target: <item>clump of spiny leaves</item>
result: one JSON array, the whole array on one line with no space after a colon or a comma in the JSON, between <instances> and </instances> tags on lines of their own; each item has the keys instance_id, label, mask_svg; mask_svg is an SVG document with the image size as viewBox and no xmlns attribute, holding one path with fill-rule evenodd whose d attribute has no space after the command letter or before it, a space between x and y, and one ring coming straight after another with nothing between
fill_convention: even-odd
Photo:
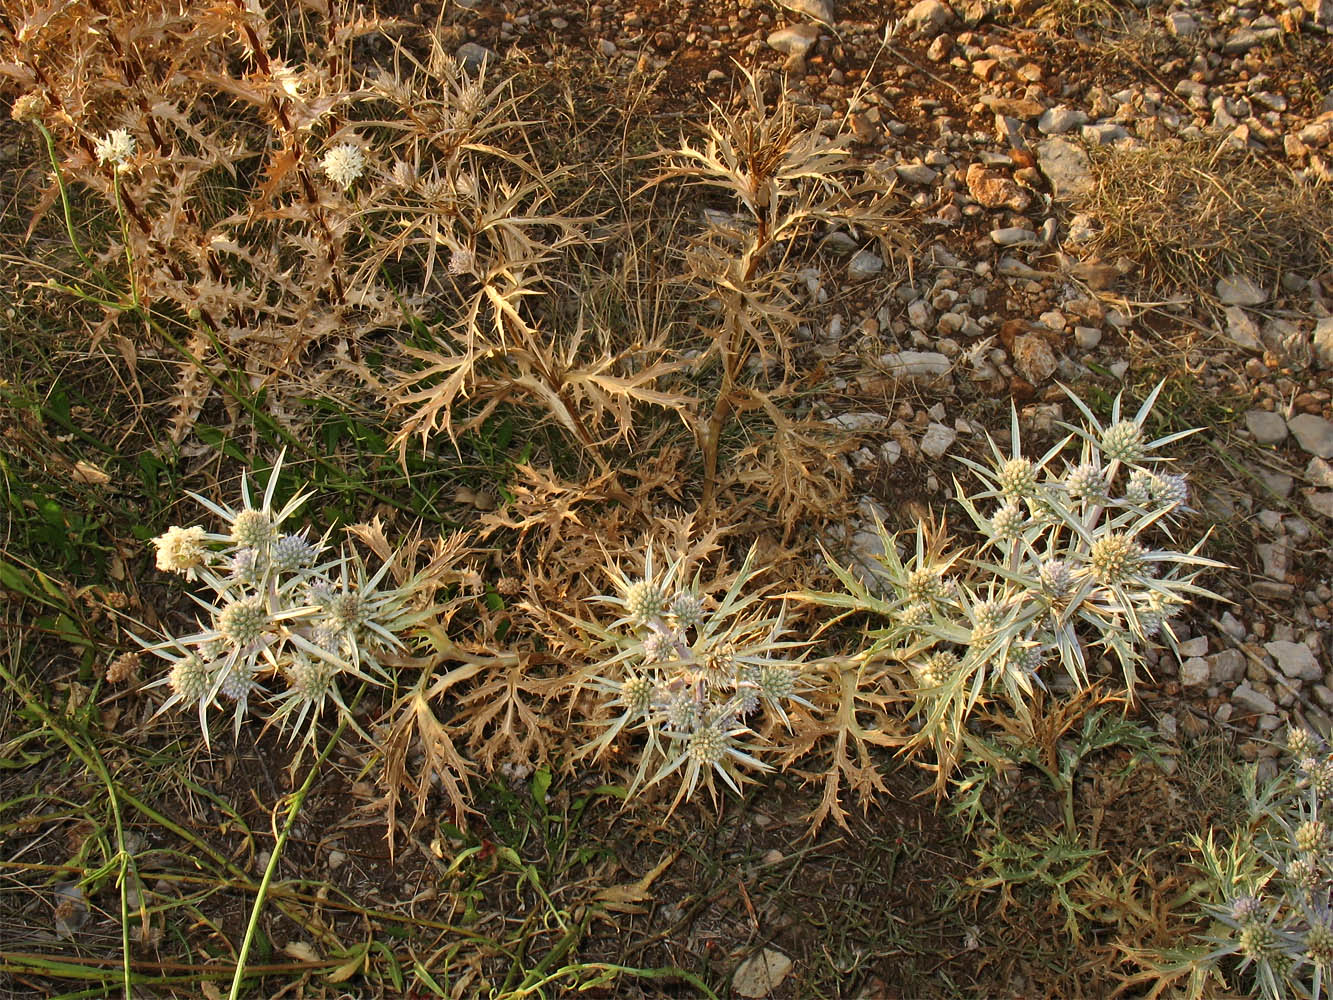
<instances>
[{"instance_id":1,"label":"clump of spiny leaves","mask_svg":"<svg viewBox=\"0 0 1333 1000\"><path fill-rule=\"evenodd\" d=\"M1304 728L1292 727L1287 738L1287 759L1274 778L1259 788L1256 767L1248 767L1244 779L1250 822L1237 829L1228 847L1219 847L1211 834L1197 841L1201 862L1214 902L1208 909L1215 922L1208 939L1215 947L1205 960L1213 968L1238 960L1234 971L1264 999L1325 996L1333 969L1333 841L1329 840L1333 816L1333 756L1320 738Z\"/></svg>"},{"instance_id":2,"label":"clump of spiny leaves","mask_svg":"<svg viewBox=\"0 0 1333 1000\"><path fill-rule=\"evenodd\" d=\"M1188 487L1156 452L1191 432L1150 439L1145 425L1161 386L1157 387L1133 417L1122 416L1119 396L1105 427L1078 397L1070 396L1087 421L1037 458L1023 452L1016 411L1012 411L1010 452L1006 454L992 442L993 464L963 461L980 478L982 489L970 494L956 483L958 501L984 540L976 553L948 552L945 537L918 527L914 552L904 561L882 525L881 591L873 590L848 570L834 567L847 592L812 595L823 604L873 613L883 621L867 656L897 660L908 668L920 725L912 746L934 748L940 762L940 790L966 739L968 719L980 703L999 700L1024 718L1035 691L1045 688L1050 671L1061 671L1078 691L1089 687L1089 662L1107 656L1118 664L1131 697L1148 647L1163 637L1174 638L1169 620L1194 596L1213 596L1194 581L1203 568L1221 565L1199 555L1202 540L1185 549L1173 540L1187 507Z\"/></svg>"},{"instance_id":3,"label":"clump of spiny leaves","mask_svg":"<svg viewBox=\"0 0 1333 1000\"><path fill-rule=\"evenodd\" d=\"M699 576L687 579L682 556L661 569L649 543L642 576L627 575L618 565L608 569L617 591L593 600L620 613L608 626L591 626L610 653L598 665L594 687L606 698L611 718L585 752L600 755L624 733L641 733L643 741L633 786L652 785L679 772L680 784L673 807L702 785L716 798L716 777L738 792L746 769L765 770L761 719L789 727L788 709L794 704L807 705L800 693L804 685L799 659L792 652L803 643L786 638L785 608L771 614L762 589L749 589L755 571L753 548L721 597L715 598L701 591Z\"/></svg>"},{"instance_id":4,"label":"clump of spiny leaves","mask_svg":"<svg viewBox=\"0 0 1333 1000\"><path fill-rule=\"evenodd\" d=\"M174 526L155 540L158 567L202 584L208 596L190 595L203 613L195 633L143 645L171 664L167 675L157 682L171 691L160 712L176 706L197 710L206 742L209 736L208 710L224 705L233 705L234 732L238 734L247 712L262 702L267 708L269 721L296 734L304 725L308 742L324 709L330 704L350 720L343 687L349 678L380 684L390 676L382 658L404 649L401 634L423 618L419 578L394 587L386 584L389 560L372 574L357 551L349 545L332 554L326 537L311 540L307 529L291 532L287 523L310 496L302 493L275 510L274 494L283 460L275 464L262 497L253 495L248 478L242 477L240 507L224 506L190 493L221 521L221 531Z\"/></svg>"}]
</instances>

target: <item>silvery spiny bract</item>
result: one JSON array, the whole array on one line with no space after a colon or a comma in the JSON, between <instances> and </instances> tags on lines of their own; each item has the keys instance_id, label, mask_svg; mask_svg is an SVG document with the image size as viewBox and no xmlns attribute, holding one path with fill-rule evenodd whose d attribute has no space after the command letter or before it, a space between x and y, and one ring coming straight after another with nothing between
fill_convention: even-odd
<instances>
[{"instance_id":1,"label":"silvery spiny bract","mask_svg":"<svg viewBox=\"0 0 1333 1000\"><path fill-rule=\"evenodd\" d=\"M232 508L189 494L222 521L222 530L213 533L200 526L172 527L155 541L158 567L200 581L210 593L208 599L191 595L203 613L196 633L143 645L172 665L159 684L171 691L160 712L175 706L196 709L206 743L209 737L208 710L226 702L234 705L234 730L237 734L246 712L257 699L269 703L269 722L298 731L307 721L306 740L313 739L315 723L328 702L347 713L338 680L346 675L373 682L386 676L379 657L402 648L400 633L422 617L409 609L414 590L411 583L399 588L383 587L388 564L371 574L358 554L348 547L323 563L328 538L308 542L305 531L286 533L282 526L304 503L309 494L297 495L276 511L273 500L283 461L280 455L257 503L247 477L242 476L240 507Z\"/></svg>"},{"instance_id":2,"label":"silvery spiny bract","mask_svg":"<svg viewBox=\"0 0 1333 1000\"><path fill-rule=\"evenodd\" d=\"M983 540L971 558L944 552L944 539L919 525L914 553L904 560L881 525L885 593L875 593L849 572L833 567L849 593L809 595L824 604L875 613L884 623L867 655L900 661L909 668L921 724L912 745L935 748L945 773L952 765L969 716L978 703L998 698L1024 717L1035 689L1046 686L1047 669L1063 671L1078 690L1089 686L1089 660L1106 655L1118 664L1132 694L1146 647L1160 633L1173 640L1169 620L1191 597L1212 595L1194 582L1200 570L1221 565L1198 555L1203 540L1184 551L1171 540L1189 495L1183 477L1168 475L1155 452L1191 432L1152 439L1145 427L1160 384L1133 417L1122 417L1120 397L1114 401L1109 425L1104 428L1082 400L1069 396L1087 420L1037 458L1023 453L1017 410L1012 409L1008 455L991 441L992 464L962 460L983 484L971 495L956 483L957 499Z\"/></svg>"},{"instance_id":3,"label":"silvery spiny bract","mask_svg":"<svg viewBox=\"0 0 1333 1000\"><path fill-rule=\"evenodd\" d=\"M648 544L642 576L628 575L617 565L607 569L617 592L593 599L621 613L608 627L592 626L608 647L608 656L598 664L594 686L607 698L608 718L600 735L583 749L595 755L604 752L624 733L642 733L645 740L632 788L654 784L678 772L682 780L672 808L702 785L716 798L716 777L738 792L745 767L763 771L761 723L789 725L788 707L803 704L801 664L792 652L804 643L787 639L784 610L771 615L761 589L745 592L755 572L753 548L723 595L715 600L700 591L699 577L687 578L682 557L661 568L653 544Z\"/></svg>"},{"instance_id":4,"label":"silvery spiny bract","mask_svg":"<svg viewBox=\"0 0 1333 1000\"><path fill-rule=\"evenodd\" d=\"M1238 958L1241 982L1266 1000L1290 997L1326 997L1329 977L1333 969L1333 857L1329 837L1330 811L1326 776L1333 759L1314 733L1294 726L1287 734L1287 759L1274 778L1260 788L1253 765L1245 771L1244 789L1250 821L1237 829L1227 847L1219 847L1211 833L1195 841L1213 901L1207 911L1216 922L1206 939L1214 948L1204 959L1209 965Z\"/></svg>"}]
</instances>

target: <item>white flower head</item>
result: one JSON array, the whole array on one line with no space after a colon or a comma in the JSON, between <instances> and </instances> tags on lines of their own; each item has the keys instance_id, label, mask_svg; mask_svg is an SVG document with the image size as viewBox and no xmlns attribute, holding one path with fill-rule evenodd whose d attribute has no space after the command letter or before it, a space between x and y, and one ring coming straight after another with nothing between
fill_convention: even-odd
<instances>
[{"instance_id":1,"label":"white flower head","mask_svg":"<svg viewBox=\"0 0 1333 1000\"><path fill-rule=\"evenodd\" d=\"M134 138L127 129L114 129L101 139L95 141L94 150L100 163L110 163L118 170L126 170L130 158L134 156L136 145Z\"/></svg>"},{"instance_id":2,"label":"white flower head","mask_svg":"<svg viewBox=\"0 0 1333 1000\"><path fill-rule=\"evenodd\" d=\"M159 570L187 574L202 565L205 552L206 532L202 527L196 526L185 528L173 525L164 534L152 540L157 550L156 565Z\"/></svg>"},{"instance_id":3,"label":"white flower head","mask_svg":"<svg viewBox=\"0 0 1333 1000\"><path fill-rule=\"evenodd\" d=\"M366 167L366 158L360 147L352 143L342 143L327 151L322 160L322 168L329 180L345 190L351 186L364 172Z\"/></svg>"}]
</instances>

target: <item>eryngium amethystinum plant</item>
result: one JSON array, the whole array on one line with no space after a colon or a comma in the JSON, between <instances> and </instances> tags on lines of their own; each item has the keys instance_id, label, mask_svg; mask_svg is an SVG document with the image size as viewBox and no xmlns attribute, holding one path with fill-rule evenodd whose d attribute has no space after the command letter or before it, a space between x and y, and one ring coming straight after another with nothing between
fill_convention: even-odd
<instances>
[{"instance_id":1,"label":"eryngium amethystinum plant","mask_svg":"<svg viewBox=\"0 0 1333 1000\"><path fill-rule=\"evenodd\" d=\"M1265 1000L1287 997L1322 997L1328 995L1328 978L1333 969L1333 844L1329 840L1330 798L1333 793L1333 754L1310 730L1293 727L1287 734L1288 758L1275 777L1259 788L1257 767L1245 769L1245 794L1249 804L1249 823L1237 830L1228 848L1219 848L1211 835L1198 841L1203 867L1216 902L1207 909L1216 921L1208 938L1217 947L1206 957L1209 965L1240 959L1234 970Z\"/></svg>"},{"instance_id":2,"label":"eryngium amethystinum plant","mask_svg":"<svg viewBox=\"0 0 1333 1000\"><path fill-rule=\"evenodd\" d=\"M618 566L608 567L617 592L592 598L620 614L607 626L590 626L610 652L597 666L593 687L608 699L605 730L583 750L594 755L603 753L626 731L642 733L645 740L631 790L656 784L679 771L682 780L671 809L703 785L716 802L718 778L738 793L745 769L764 770L769 767L758 757L766 741L764 733L781 725L790 729L787 705L810 705L799 694L803 686L802 667L794 651L805 644L786 637L785 606L771 614L762 588L746 590L755 573L753 547L720 599L701 592L699 574L689 581L682 556L660 569L651 542L647 547L642 578L629 576Z\"/></svg>"},{"instance_id":3,"label":"eryngium amethystinum plant","mask_svg":"<svg viewBox=\"0 0 1333 1000\"><path fill-rule=\"evenodd\" d=\"M826 605L874 613L886 621L865 656L901 661L910 670L920 725L910 747L933 747L939 761L939 790L956 761L968 718L979 702L1003 699L1020 717L1028 716L1028 702L1050 669L1060 669L1079 691L1089 686L1088 660L1110 655L1118 664L1131 697L1147 646L1164 636L1174 640L1169 619L1194 596L1215 596L1194 582L1201 569L1222 565L1198 555L1204 539L1182 552L1171 534L1187 509L1188 487L1155 452L1193 431L1149 439L1144 425L1161 389L1160 383L1132 418L1123 416L1120 396L1114 401L1110 422L1104 427L1081 399L1068 394L1087 420L1037 459L1024 455L1016 410L1012 410L1009 454L990 441L993 461L989 466L963 460L984 486L970 495L954 480L958 500L984 540L974 554L945 553L945 539L918 526L914 553L904 561L881 524L883 591L877 591L829 560L847 592L808 595ZM1077 462L1067 457L1077 443Z\"/></svg>"},{"instance_id":4,"label":"eryngium amethystinum plant","mask_svg":"<svg viewBox=\"0 0 1333 1000\"><path fill-rule=\"evenodd\" d=\"M222 506L194 493L188 494L224 522L222 532L210 532L201 526L173 527L155 540L158 568L202 583L209 596L190 595L204 613L196 632L143 646L171 664L168 674L152 686L165 685L171 692L158 714L175 706L197 709L206 743L209 737L208 709L224 704L234 705L234 732L237 736L246 713L259 701L269 706L268 722L296 732L308 721L305 743L312 741L319 716L330 702L351 722L340 685L347 677L379 683L388 677L380 657L403 648L400 634L423 617L413 609L414 581L399 587L383 586L389 563L371 573L359 553L349 545L330 556L327 535L312 542L306 529L290 533L284 525L310 496L300 493L276 511L273 502L282 462L280 455L258 504L243 474L240 507Z\"/></svg>"}]
</instances>

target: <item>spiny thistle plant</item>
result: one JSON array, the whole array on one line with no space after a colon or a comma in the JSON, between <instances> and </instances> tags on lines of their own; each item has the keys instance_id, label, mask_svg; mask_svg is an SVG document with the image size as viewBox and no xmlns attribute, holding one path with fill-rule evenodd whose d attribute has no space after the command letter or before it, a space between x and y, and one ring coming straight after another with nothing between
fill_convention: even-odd
<instances>
[{"instance_id":1,"label":"spiny thistle plant","mask_svg":"<svg viewBox=\"0 0 1333 1000\"><path fill-rule=\"evenodd\" d=\"M660 569L651 542L647 548L642 577L628 575L617 565L608 569L617 592L592 599L620 613L607 627L589 626L611 651L597 666L593 687L606 698L610 719L602 723L604 731L583 750L595 756L607 751L625 731L643 734L640 762L631 787L651 786L680 771L681 779L672 809L703 784L716 802L716 777L736 792L744 778L743 768L765 770L768 766L757 755L763 752L764 733L779 724L790 729L789 705L809 705L802 697L802 664L791 652L805 644L788 638L784 607L772 615L766 608L762 588L746 591L755 574L753 547L720 599L701 592L699 574L687 580L683 556Z\"/></svg>"},{"instance_id":2,"label":"spiny thistle plant","mask_svg":"<svg viewBox=\"0 0 1333 1000\"><path fill-rule=\"evenodd\" d=\"M1208 909L1216 922L1208 938L1215 947L1205 961L1215 967L1227 960L1240 959L1234 970L1266 1000L1289 997L1318 998L1329 995L1329 979L1333 972L1333 843L1329 836L1333 815L1333 757L1320 739L1306 729L1293 727L1287 737L1288 759L1277 775L1261 788L1257 787L1257 768L1247 768L1245 779L1250 818L1224 850L1215 843L1212 833L1196 840L1204 871L1216 901Z\"/></svg>"},{"instance_id":3,"label":"spiny thistle plant","mask_svg":"<svg viewBox=\"0 0 1333 1000\"><path fill-rule=\"evenodd\" d=\"M306 528L293 533L284 527L310 496L301 493L276 510L273 499L283 461L280 455L257 502L247 477L242 476L240 507L222 506L194 493L188 494L221 520L223 529L214 533L201 526L173 527L154 540L158 568L203 583L210 596L190 595L204 613L195 633L142 645L171 665L167 675L150 686L166 686L171 692L158 714L176 706L197 710L206 744L209 739L209 709L232 704L235 735L257 701L269 705L268 721L295 734L305 725L304 745L313 741L319 717L330 703L354 726L341 687L347 677L379 684L389 678L381 658L405 648L400 635L425 616L417 606L418 579L397 587L384 585L390 561L372 573L356 550L347 545L329 559L328 536L311 541Z\"/></svg>"},{"instance_id":4,"label":"spiny thistle plant","mask_svg":"<svg viewBox=\"0 0 1333 1000\"><path fill-rule=\"evenodd\" d=\"M1146 647L1164 636L1174 642L1170 620L1193 596L1216 597L1194 581L1202 569L1222 565L1199 555L1204 538L1185 551L1172 544L1172 533L1187 510L1188 486L1154 453L1192 432L1187 431L1150 440L1144 426L1161 388L1159 384L1132 418L1122 417L1120 396L1114 401L1110 423L1104 427L1081 399L1068 394L1087 420L1035 460L1023 453L1016 410L1011 410L1011 450L1007 455L991 441L992 465L962 460L982 481L984 489L970 495L954 480L959 502L984 540L975 554L946 553L947 539L918 525L914 552L904 561L881 524L883 592L878 592L829 559L846 592L807 595L825 605L874 614L885 620L866 656L897 660L909 669L920 727L909 746L934 748L938 762L937 790L942 794L966 736L968 719L980 703L1001 700L1021 718L1029 717L1028 703L1050 669L1061 669L1077 691L1089 687L1088 658L1114 657L1132 698ZM1076 441L1079 445L1077 463L1065 457Z\"/></svg>"}]
</instances>

